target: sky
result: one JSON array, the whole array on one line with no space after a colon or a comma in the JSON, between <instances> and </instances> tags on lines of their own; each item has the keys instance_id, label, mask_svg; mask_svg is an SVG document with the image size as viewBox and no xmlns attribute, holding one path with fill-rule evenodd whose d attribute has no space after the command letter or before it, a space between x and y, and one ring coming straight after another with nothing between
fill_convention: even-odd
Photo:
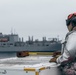
<instances>
[{"instance_id":1,"label":"sky","mask_svg":"<svg viewBox=\"0 0 76 75\"><path fill-rule=\"evenodd\" d=\"M12 34L17 34L22 38L23 36L24 40L27 40L28 38L28 36L34 37L34 39L38 39L42 40L42 37L46 37L47 39L50 38L55 38L59 37L59 39L64 39L66 34L68 31L67 27L66 26L66 22L67 16L71 13L76 12L76 0L0 0L0 32L2 32L4 34L9 34L14 33Z\"/></svg>"}]
</instances>

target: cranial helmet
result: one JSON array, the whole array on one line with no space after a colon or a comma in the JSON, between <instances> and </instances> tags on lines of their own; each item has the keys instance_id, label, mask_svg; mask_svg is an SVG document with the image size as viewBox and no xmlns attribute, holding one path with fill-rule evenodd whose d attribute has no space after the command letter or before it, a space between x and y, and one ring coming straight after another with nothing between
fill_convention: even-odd
<instances>
[{"instance_id":1,"label":"cranial helmet","mask_svg":"<svg viewBox=\"0 0 76 75\"><path fill-rule=\"evenodd\" d=\"M69 26L70 24L71 23L74 28L76 25L76 13L71 13L73 14L69 14L69 16L68 16L66 21L66 25Z\"/></svg>"}]
</instances>

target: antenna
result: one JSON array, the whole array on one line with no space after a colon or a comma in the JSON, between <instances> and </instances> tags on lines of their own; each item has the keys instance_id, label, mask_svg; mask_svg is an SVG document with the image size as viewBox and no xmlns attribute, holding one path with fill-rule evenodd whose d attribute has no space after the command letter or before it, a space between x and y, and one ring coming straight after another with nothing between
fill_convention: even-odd
<instances>
[{"instance_id":1,"label":"antenna","mask_svg":"<svg viewBox=\"0 0 76 75\"><path fill-rule=\"evenodd\" d=\"M57 35L57 38L59 42L59 35Z\"/></svg>"},{"instance_id":2,"label":"antenna","mask_svg":"<svg viewBox=\"0 0 76 75\"><path fill-rule=\"evenodd\" d=\"M14 30L14 35L15 33L15 28Z\"/></svg>"},{"instance_id":3,"label":"antenna","mask_svg":"<svg viewBox=\"0 0 76 75\"><path fill-rule=\"evenodd\" d=\"M13 28L11 28L11 34L13 34Z\"/></svg>"}]
</instances>

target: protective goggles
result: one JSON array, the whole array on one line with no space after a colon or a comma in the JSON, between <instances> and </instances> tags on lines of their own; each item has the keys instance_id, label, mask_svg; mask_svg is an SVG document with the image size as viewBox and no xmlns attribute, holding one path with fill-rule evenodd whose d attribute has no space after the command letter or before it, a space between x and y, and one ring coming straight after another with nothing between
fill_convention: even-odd
<instances>
[{"instance_id":1,"label":"protective goggles","mask_svg":"<svg viewBox=\"0 0 76 75\"><path fill-rule=\"evenodd\" d=\"M66 21L66 25L69 26L71 21L71 19L67 19Z\"/></svg>"}]
</instances>

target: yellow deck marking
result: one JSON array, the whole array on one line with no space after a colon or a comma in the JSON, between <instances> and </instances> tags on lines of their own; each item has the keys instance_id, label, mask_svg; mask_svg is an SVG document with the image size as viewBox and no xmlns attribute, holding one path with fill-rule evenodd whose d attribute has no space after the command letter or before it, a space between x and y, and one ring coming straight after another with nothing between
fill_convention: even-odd
<instances>
[{"instance_id":1,"label":"yellow deck marking","mask_svg":"<svg viewBox=\"0 0 76 75\"><path fill-rule=\"evenodd\" d=\"M35 68L24 68L24 71L35 71Z\"/></svg>"},{"instance_id":2,"label":"yellow deck marking","mask_svg":"<svg viewBox=\"0 0 76 75\"><path fill-rule=\"evenodd\" d=\"M44 67L43 67L38 70L44 70L46 68Z\"/></svg>"},{"instance_id":3,"label":"yellow deck marking","mask_svg":"<svg viewBox=\"0 0 76 75\"><path fill-rule=\"evenodd\" d=\"M34 75L39 75L39 72L35 72L36 74Z\"/></svg>"}]
</instances>

